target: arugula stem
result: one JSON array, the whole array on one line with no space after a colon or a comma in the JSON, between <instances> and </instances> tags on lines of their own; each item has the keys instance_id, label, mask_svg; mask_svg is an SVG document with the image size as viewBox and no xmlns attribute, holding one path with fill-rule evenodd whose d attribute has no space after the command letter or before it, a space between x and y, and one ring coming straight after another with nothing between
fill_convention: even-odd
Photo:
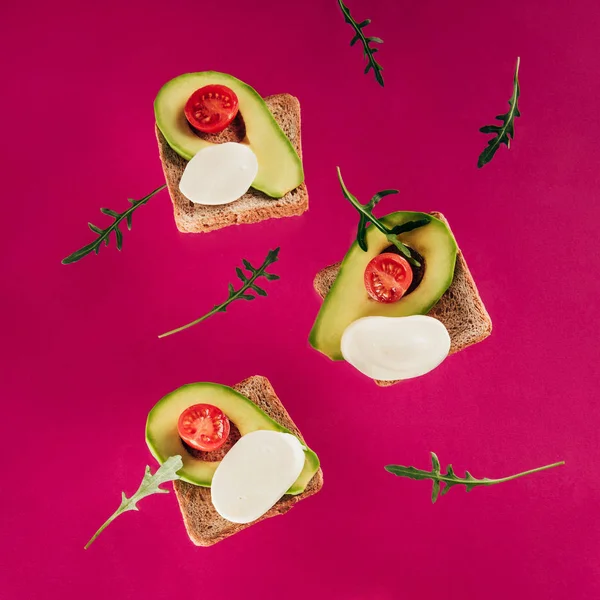
<instances>
[{"instance_id":1,"label":"arugula stem","mask_svg":"<svg viewBox=\"0 0 600 600\"><path fill-rule=\"evenodd\" d=\"M182 331L195 325L201 322L220 311L231 302L237 299L246 291L247 291L254 281L258 278L259 274L258 272L252 275L246 284L245 284L231 297L221 304L214 307L210 312L195 320L187 324L159 335L158 338L160 339Z\"/></svg>"},{"instance_id":2,"label":"arugula stem","mask_svg":"<svg viewBox=\"0 0 600 600\"><path fill-rule=\"evenodd\" d=\"M477 479L476 478L468 479L462 478L453 472L445 474L434 471L430 472L419 470L410 472L410 468L403 467L392 465L385 468L393 474L410 477L416 473L419 479L429 479L435 482L442 482L452 485L461 484L473 487L480 485L493 485L516 479L524 476L564 465L566 461L560 461L555 463L532 469L506 477L494 479L487 478Z\"/></svg>"},{"instance_id":3,"label":"arugula stem","mask_svg":"<svg viewBox=\"0 0 600 600\"><path fill-rule=\"evenodd\" d=\"M234 301L243 297L246 291L252 289L255 282L258 278L264 276L266 269L272 262L267 258L261 267L252 271L251 275L243 284L241 288L232 294L222 303L215 306L212 310L201 317L193 321L182 326L159 335L159 339L178 333L199 323L209 318L218 312L224 312L227 306ZM278 248L275 254L275 261L277 256ZM272 274L267 274L267 276L272 276Z\"/></svg>"},{"instance_id":4,"label":"arugula stem","mask_svg":"<svg viewBox=\"0 0 600 600\"><path fill-rule=\"evenodd\" d=\"M413 467L407 467L400 465L386 465L385 470L399 477L406 477L415 480L430 480L433 482L432 495L432 502L435 503L440 495L443 496L453 487L459 485L465 486L467 492L478 486L488 486L506 482L528 475L536 473L564 465L566 461L561 461L539 467L501 478L494 479L486 478L476 479L469 471L465 471L465 477L458 476L450 464L446 469L446 474L441 471L439 459L435 453L431 451L432 471L427 471ZM444 488L440 490L440 483L444 483Z\"/></svg>"},{"instance_id":5,"label":"arugula stem","mask_svg":"<svg viewBox=\"0 0 600 600\"><path fill-rule=\"evenodd\" d=\"M120 515L121 513L120 509L114 512L106 521L96 532L84 547L86 551L108 525Z\"/></svg>"},{"instance_id":6,"label":"arugula stem","mask_svg":"<svg viewBox=\"0 0 600 600\"><path fill-rule=\"evenodd\" d=\"M532 469L513 475L507 477L496 479L484 479L483 485L492 485L516 479L527 475L546 470L559 466L565 465L565 461L560 461L555 463Z\"/></svg>"},{"instance_id":7,"label":"arugula stem","mask_svg":"<svg viewBox=\"0 0 600 600\"><path fill-rule=\"evenodd\" d=\"M179 327L159 335L158 336L159 339L178 333L199 323L212 316L221 310L226 304L226 302L220 305L213 308L210 312L195 320L191 322Z\"/></svg>"}]
</instances>

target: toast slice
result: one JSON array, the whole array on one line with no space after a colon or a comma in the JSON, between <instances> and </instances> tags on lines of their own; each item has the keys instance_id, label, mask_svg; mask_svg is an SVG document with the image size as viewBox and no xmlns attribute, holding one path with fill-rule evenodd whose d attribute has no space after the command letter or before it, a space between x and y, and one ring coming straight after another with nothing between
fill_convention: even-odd
<instances>
[{"instance_id":1,"label":"toast slice","mask_svg":"<svg viewBox=\"0 0 600 600\"><path fill-rule=\"evenodd\" d=\"M305 182L279 199L272 198L261 192L252 188L241 198L229 204L216 206L206 206L192 203L179 192L179 183L187 162L170 147L157 126L155 128L163 170L174 209L174 215L177 228L183 233L197 233L208 232L236 224L255 223L271 218L279 218L300 215L308 209L308 196ZM267 97L265 101L274 118L288 138L302 159L300 105L297 98L289 94L280 94ZM232 141L239 142L245 138L245 127L240 113L228 128L219 134L198 134L216 143Z\"/></svg>"},{"instance_id":2,"label":"toast slice","mask_svg":"<svg viewBox=\"0 0 600 600\"><path fill-rule=\"evenodd\" d=\"M297 495L285 495L264 515L251 524L239 524L228 521L219 515L212 504L210 488L196 486L179 480L174 482L174 488L187 532L192 542L198 546L210 546L264 519L286 513L298 502L320 491L323 484L323 470L319 469L302 493ZM260 376L253 376L236 385L234 389L251 400L276 422L288 429L304 443L304 439L279 399L267 378Z\"/></svg>"},{"instance_id":3,"label":"toast slice","mask_svg":"<svg viewBox=\"0 0 600 600\"><path fill-rule=\"evenodd\" d=\"M483 340L491 334L492 328L491 319L478 292L477 288L463 255L459 248L457 256L453 280L450 286L428 314L442 322L448 330L451 340L450 355ZM341 261L319 271L314 279L313 286L323 300L330 290L338 274ZM432 212L431 215L439 219L449 226L448 222L441 213ZM384 386L393 385L399 381L376 381L377 385Z\"/></svg>"}]
</instances>

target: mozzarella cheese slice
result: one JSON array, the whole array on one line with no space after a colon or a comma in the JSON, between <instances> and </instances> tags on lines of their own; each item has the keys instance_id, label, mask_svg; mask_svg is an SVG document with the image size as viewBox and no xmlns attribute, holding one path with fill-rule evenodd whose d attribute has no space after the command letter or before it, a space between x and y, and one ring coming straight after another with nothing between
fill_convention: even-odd
<instances>
[{"instance_id":1,"label":"mozzarella cheese slice","mask_svg":"<svg viewBox=\"0 0 600 600\"><path fill-rule=\"evenodd\" d=\"M341 350L345 360L354 366L357 370L371 378L386 381L414 378L425 374L437 367L448 355L450 347L450 336L445 326L439 320L423 315L415 315L404 317L390 317L372 316L359 319L348 326L342 335Z\"/></svg>"},{"instance_id":2,"label":"mozzarella cheese slice","mask_svg":"<svg viewBox=\"0 0 600 600\"><path fill-rule=\"evenodd\" d=\"M187 164L180 180L179 188L182 194L194 203L206 205L221 205L230 203L238 199L248 191L258 172L258 164L257 157L249 146L240 143L229 142L221 144L216 144L201 149Z\"/></svg>"},{"instance_id":3,"label":"mozzarella cheese slice","mask_svg":"<svg viewBox=\"0 0 600 600\"><path fill-rule=\"evenodd\" d=\"M224 518L235 523L250 523L263 515L280 499L296 480L302 471L305 462L304 447L295 436L287 433L260 430L246 434L229 450L215 471L211 485L212 502L217 512Z\"/></svg>"}]
</instances>

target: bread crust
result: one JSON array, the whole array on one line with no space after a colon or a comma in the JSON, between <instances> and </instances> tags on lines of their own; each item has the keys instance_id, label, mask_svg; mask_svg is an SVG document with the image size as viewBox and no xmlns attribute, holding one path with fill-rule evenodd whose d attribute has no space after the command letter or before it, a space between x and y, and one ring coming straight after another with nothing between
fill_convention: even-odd
<instances>
[{"instance_id":1,"label":"bread crust","mask_svg":"<svg viewBox=\"0 0 600 600\"><path fill-rule=\"evenodd\" d=\"M308 193L304 182L281 198L274 199L259 191L252 188L239 199L229 204L217 206L206 206L193 203L183 196L179 189L179 183L188 161L177 154L168 144L160 130L155 126L160 158L169 193L173 204L175 222L179 231L186 233L205 233L233 225L256 223L267 219L302 215L308 208ZM294 147L301 159L302 157L300 104L297 98L289 94L278 94L264 99L273 116ZM239 141L243 138L244 124L237 119L228 129L212 138L219 143L230 141Z\"/></svg>"},{"instance_id":2,"label":"bread crust","mask_svg":"<svg viewBox=\"0 0 600 600\"><path fill-rule=\"evenodd\" d=\"M297 495L285 495L265 514L257 520L249 524L239 524L228 521L219 515L212 504L210 488L197 486L181 481L174 481L174 488L187 532L192 542L198 546L211 546L265 519L284 514L300 501L319 492L323 484L323 474L320 468L302 493ZM276 422L289 430L304 443L305 442L299 430L280 401L268 379L257 375L246 379L233 387L237 391L248 398Z\"/></svg>"},{"instance_id":3,"label":"bread crust","mask_svg":"<svg viewBox=\"0 0 600 600\"><path fill-rule=\"evenodd\" d=\"M428 315L441 321L447 328L451 338L450 355L482 341L492 333L492 322L478 291L477 287L463 255L459 248L457 256L453 280L449 288L430 311ZM341 261L326 267L318 272L313 281L313 286L322 299L328 294L339 272ZM376 385L386 387L399 383L399 380L393 381L383 381L375 380ZM429 213L443 222L449 227L448 221L440 212Z\"/></svg>"}]
</instances>

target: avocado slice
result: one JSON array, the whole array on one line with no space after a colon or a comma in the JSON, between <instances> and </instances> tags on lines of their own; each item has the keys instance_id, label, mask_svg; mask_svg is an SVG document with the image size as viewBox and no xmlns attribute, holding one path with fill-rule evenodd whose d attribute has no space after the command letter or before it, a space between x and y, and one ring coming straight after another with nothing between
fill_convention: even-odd
<instances>
[{"instance_id":1,"label":"avocado slice","mask_svg":"<svg viewBox=\"0 0 600 600\"><path fill-rule=\"evenodd\" d=\"M362 317L371 316L397 317L428 313L452 283L457 252L456 242L448 227L441 221L424 213L403 211L393 213L380 220L389 228L426 217L430 219L429 223L410 232L399 235L399 239L424 257L425 267L423 278L416 289L395 303L387 304L376 302L369 297L364 286L364 271L369 261L390 246L390 242L376 227L368 226L366 236L368 251L363 251L355 241L342 262L339 273L318 314L309 337L312 346L333 360L343 360L341 349L341 337L347 326Z\"/></svg>"},{"instance_id":2,"label":"avocado slice","mask_svg":"<svg viewBox=\"0 0 600 600\"><path fill-rule=\"evenodd\" d=\"M186 160L190 160L198 151L213 144L195 134L189 125L184 113L185 104L194 91L207 85L218 84L227 86L237 95L239 102L239 110L244 120L246 131L246 137L242 143L248 144L257 157L259 168L252 187L274 198L279 198L300 185L304 179L302 163L292 144L277 123L260 95L251 87L238 79L227 74L214 71L183 74L169 81L159 90L154 103L156 123L171 148Z\"/></svg>"},{"instance_id":3,"label":"avocado slice","mask_svg":"<svg viewBox=\"0 0 600 600\"><path fill-rule=\"evenodd\" d=\"M286 433L292 433L274 421L249 399L227 386L211 383L196 383L183 386L163 397L152 409L148 415L146 427L146 441L151 453L161 465L171 456L182 455L183 468L178 472L182 480L198 486L210 487L213 475L220 461L204 461L192 457L183 446L177 430L177 424L180 414L188 407L201 402L219 407L237 427L242 436L255 430L268 430ZM287 493L293 495L302 493L319 468L319 459L313 451L305 447L305 464L302 472Z\"/></svg>"}]
</instances>

